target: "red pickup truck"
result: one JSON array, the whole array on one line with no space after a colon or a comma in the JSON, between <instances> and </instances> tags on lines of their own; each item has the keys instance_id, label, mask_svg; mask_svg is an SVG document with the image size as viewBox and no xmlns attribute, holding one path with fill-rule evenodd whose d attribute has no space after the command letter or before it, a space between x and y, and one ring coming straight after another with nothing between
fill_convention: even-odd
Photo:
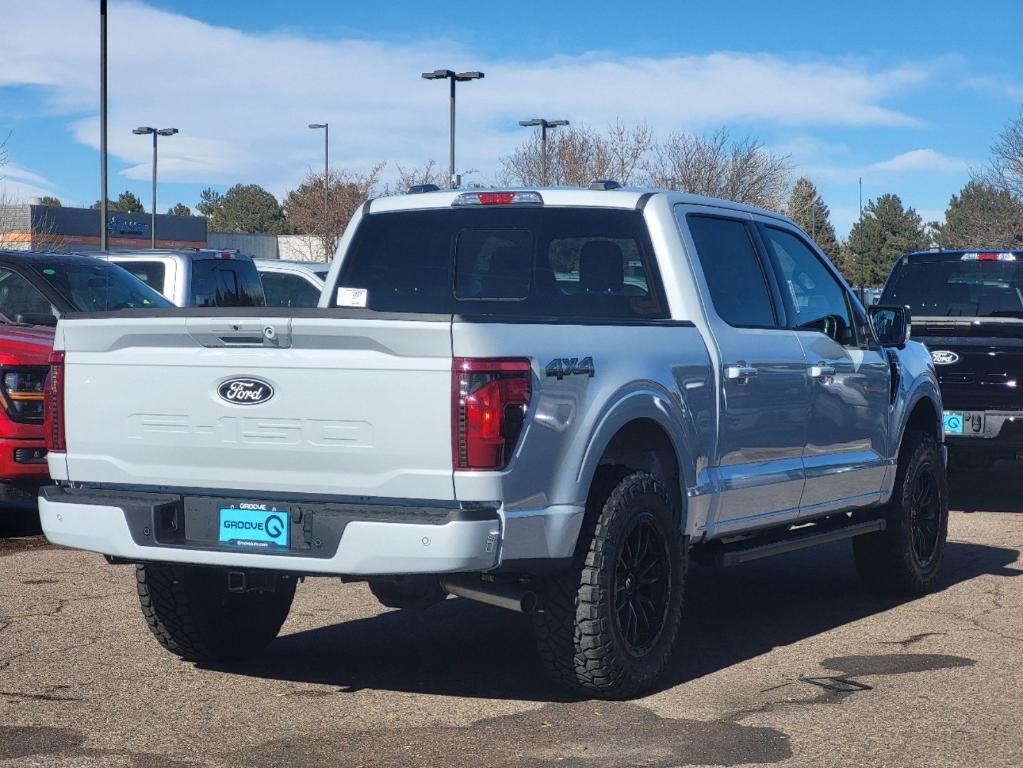
<instances>
[{"instance_id":1,"label":"red pickup truck","mask_svg":"<svg viewBox=\"0 0 1023 768\"><path fill-rule=\"evenodd\" d=\"M97 258L77 255L0 251L0 412L0 501L34 501L39 485L48 481L45 442L43 436L43 385L48 369L57 318L67 313L109 311L136 308L167 308L172 306L169 301L124 270Z\"/></svg>"},{"instance_id":2,"label":"red pickup truck","mask_svg":"<svg viewBox=\"0 0 1023 768\"><path fill-rule=\"evenodd\" d=\"M53 343L53 329L41 326L0 325L0 448L0 500L34 499L39 484L48 481L45 443L43 435L43 387L48 368L48 360Z\"/></svg>"}]
</instances>

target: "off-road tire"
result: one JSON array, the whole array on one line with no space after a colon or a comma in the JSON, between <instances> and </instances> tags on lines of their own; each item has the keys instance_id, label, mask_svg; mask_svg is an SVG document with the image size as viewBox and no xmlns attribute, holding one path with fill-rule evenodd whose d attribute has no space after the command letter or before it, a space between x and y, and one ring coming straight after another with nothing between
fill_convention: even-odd
<instances>
[{"instance_id":1,"label":"off-road tire","mask_svg":"<svg viewBox=\"0 0 1023 768\"><path fill-rule=\"evenodd\" d=\"M918 431L906 432L900 452L893 494L886 508L886 530L852 538L856 567L864 584L872 592L910 595L923 594L931 590L939 574L947 535L948 517L948 490L946 474L938 444L931 435ZM920 494L919 481L930 485L935 498L934 529L924 536L920 511L914 511L914 493ZM919 551L921 547L915 541L925 544L926 556Z\"/></svg>"},{"instance_id":2,"label":"off-road tire","mask_svg":"<svg viewBox=\"0 0 1023 768\"><path fill-rule=\"evenodd\" d=\"M292 575L279 574L274 579L275 591L233 593L228 591L227 572L222 569L166 563L145 563L136 566L137 589L143 616L150 630L164 648L186 660L200 662L221 662L238 660L263 650L277 635L289 612L297 583Z\"/></svg>"},{"instance_id":3,"label":"off-road tire","mask_svg":"<svg viewBox=\"0 0 1023 768\"><path fill-rule=\"evenodd\" d=\"M644 472L632 472L610 483L610 491L591 496L591 507L580 535L580 551L575 568L565 573L546 577L541 584L541 610L532 617L539 656L553 679L578 693L609 699L629 698L651 688L666 667L675 644L682 613L686 544L667 489L659 480ZM625 642L615 608L617 589L619 556L625 556L624 544L641 524L660 533L666 554L666 597L658 631L639 654Z\"/></svg>"}]
</instances>

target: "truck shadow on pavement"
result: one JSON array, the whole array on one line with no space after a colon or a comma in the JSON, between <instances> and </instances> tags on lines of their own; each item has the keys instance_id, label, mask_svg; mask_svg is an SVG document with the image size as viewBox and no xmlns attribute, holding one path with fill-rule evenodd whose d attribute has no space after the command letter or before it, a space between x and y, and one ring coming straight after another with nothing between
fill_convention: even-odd
<instances>
[{"instance_id":1,"label":"truck shadow on pavement","mask_svg":"<svg viewBox=\"0 0 1023 768\"><path fill-rule=\"evenodd\" d=\"M999 461L989 470L971 472L963 471L952 471L949 476L950 508L967 512L979 511L1005 513L1023 513L1023 461Z\"/></svg>"},{"instance_id":2,"label":"truck shadow on pavement","mask_svg":"<svg viewBox=\"0 0 1023 768\"><path fill-rule=\"evenodd\" d=\"M294 692L294 696L328 696L369 689L456 696L554 702L575 700L547 681L535 652L528 617L461 599L449 599L422 612L390 611L377 616L280 636L260 659L219 669L235 674L333 687ZM786 645L890 609L908 600L867 594L860 586L848 541L728 569L690 569L686 610L678 648L659 689L663 690L712 673ZM980 575L1015 576L1023 572L1009 567L1019 554L1012 549L949 541L942 590Z\"/></svg>"}]
</instances>

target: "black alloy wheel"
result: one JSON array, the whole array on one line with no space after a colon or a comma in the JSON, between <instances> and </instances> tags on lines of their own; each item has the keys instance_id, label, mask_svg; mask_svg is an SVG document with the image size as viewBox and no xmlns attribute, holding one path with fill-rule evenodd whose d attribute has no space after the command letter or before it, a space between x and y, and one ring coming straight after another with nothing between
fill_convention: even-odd
<instances>
[{"instance_id":1,"label":"black alloy wheel","mask_svg":"<svg viewBox=\"0 0 1023 768\"><path fill-rule=\"evenodd\" d=\"M667 544L651 512L644 512L635 517L618 552L613 582L612 611L615 621L615 628L627 650L634 656L642 656L654 646L664 626L671 595L671 561Z\"/></svg>"}]
</instances>

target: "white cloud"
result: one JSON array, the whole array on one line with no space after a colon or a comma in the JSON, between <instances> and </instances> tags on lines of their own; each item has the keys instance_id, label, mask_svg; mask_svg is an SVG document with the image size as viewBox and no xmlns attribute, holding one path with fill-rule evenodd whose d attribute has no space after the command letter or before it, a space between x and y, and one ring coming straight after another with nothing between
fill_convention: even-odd
<instances>
[{"instance_id":1,"label":"white cloud","mask_svg":"<svg viewBox=\"0 0 1023 768\"><path fill-rule=\"evenodd\" d=\"M902 153L884 161L872 164L871 169L884 172L922 172L961 173L969 169L969 165L965 160L945 155L932 149L917 149Z\"/></svg>"},{"instance_id":2,"label":"white cloud","mask_svg":"<svg viewBox=\"0 0 1023 768\"><path fill-rule=\"evenodd\" d=\"M494 58L459 42L426 39L396 43L356 39L311 39L292 33L250 33L211 25L135 2L112 2L109 11L109 151L129 166L122 174L133 179L148 179L151 142L130 132L139 124L178 127L181 134L160 141L161 180L206 183L260 182L279 195L321 162L322 135L306 128L307 122L330 122L332 161L362 169L382 160L411 166L432 158L447 164L447 85L420 80L419 72L440 65L486 70L486 80L458 86L459 167L479 168L485 178L525 136L515 121L540 114L601 126L616 119L645 120L657 131L710 128L733 121L792 126L915 126L916 119L887 105L889 99L928 80L933 70L925 65L896 65L878 68L852 60L792 60L773 55L723 52L697 56L626 57L604 52L521 61ZM91 0L50 0L44 3L12 3L5 11L4 66L0 70L0 87L30 85L43 89L48 109L68 117L75 140L97 149L98 12Z\"/></svg>"},{"instance_id":3,"label":"white cloud","mask_svg":"<svg viewBox=\"0 0 1023 768\"><path fill-rule=\"evenodd\" d=\"M51 181L42 176L9 162L0 167L0 204L17 204L26 203L35 197L40 197L53 194Z\"/></svg>"},{"instance_id":4,"label":"white cloud","mask_svg":"<svg viewBox=\"0 0 1023 768\"><path fill-rule=\"evenodd\" d=\"M8 163L0 166L0 178L17 180L23 182L28 182L47 187L53 186L49 180L42 176L12 163Z\"/></svg>"}]
</instances>

